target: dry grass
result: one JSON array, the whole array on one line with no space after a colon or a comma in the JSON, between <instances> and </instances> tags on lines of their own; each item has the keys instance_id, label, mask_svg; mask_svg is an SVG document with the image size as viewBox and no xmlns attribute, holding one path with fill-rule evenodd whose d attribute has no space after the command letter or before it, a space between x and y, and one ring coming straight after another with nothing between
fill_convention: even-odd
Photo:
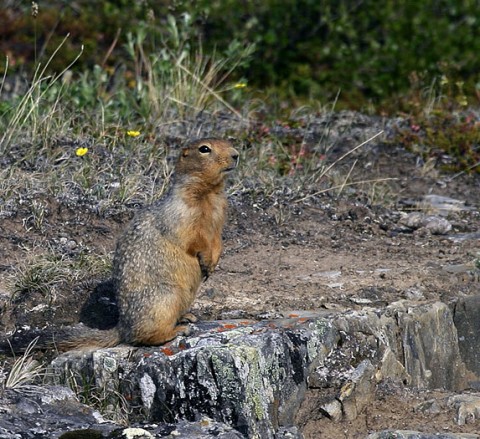
<instances>
[{"instance_id":1,"label":"dry grass","mask_svg":"<svg viewBox=\"0 0 480 439\"><path fill-rule=\"evenodd\" d=\"M38 338L31 342L22 356L16 359L8 374L7 373L3 384L3 388L8 389L19 389L29 385L39 379L43 374L43 365L37 361L32 357L32 353L38 340Z\"/></svg>"},{"instance_id":2,"label":"dry grass","mask_svg":"<svg viewBox=\"0 0 480 439\"><path fill-rule=\"evenodd\" d=\"M12 294L11 300L14 302L22 300L23 296L38 292L43 298L43 303L49 306L54 304L60 291L71 290L73 286L92 278L106 276L111 272L111 260L110 255L94 254L82 251L73 257L66 256L59 250L50 249L46 252L33 252L33 255L17 265L8 280Z\"/></svg>"}]
</instances>

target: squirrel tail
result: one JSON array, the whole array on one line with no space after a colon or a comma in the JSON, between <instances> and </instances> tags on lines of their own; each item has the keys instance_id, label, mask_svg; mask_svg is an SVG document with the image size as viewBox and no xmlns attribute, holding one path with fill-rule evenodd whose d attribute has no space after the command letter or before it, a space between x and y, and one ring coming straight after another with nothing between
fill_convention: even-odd
<instances>
[{"instance_id":1,"label":"squirrel tail","mask_svg":"<svg viewBox=\"0 0 480 439\"><path fill-rule=\"evenodd\" d=\"M57 335L52 341L57 350L61 352L77 349L81 350L95 348L107 348L117 346L121 341L120 333L116 327L107 330L103 330L87 327L82 325L81 329L77 326L69 328L74 330L66 334Z\"/></svg>"},{"instance_id":2,"label":"squirrel tail","mask_svg":"<svg viewBox=\"0 0 480 439\"><path fill-rule=\"evenodd\" d=\"M13 336L6 340L0 342L0 352L8 354L24 353L25 351L33 349L38 350L55 349L60 352L77 349L105 348L117 346L121 341L120 333L116 327L106 330L102 330L88 327L82 324L74 326L56 328L38 329L16 332Z\"/></svg>"}]
</instances>

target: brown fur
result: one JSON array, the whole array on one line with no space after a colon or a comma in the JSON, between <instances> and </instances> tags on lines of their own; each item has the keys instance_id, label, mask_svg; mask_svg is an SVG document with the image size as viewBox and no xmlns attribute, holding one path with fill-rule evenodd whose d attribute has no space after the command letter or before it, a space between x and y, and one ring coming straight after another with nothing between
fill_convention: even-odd
<instances>
[{"instance_id":1,"label":"brown fur","mask_svg":"<svg viewBox=\"0 0 480 439\"><path fill-rule=\"evenodd\" d=\"M117 327L109 331L88 330L81 336L57 342L60 350L89 347L112 347L122 342L137 345L158 345L174 339L178 334L188 334L188 325L178 325L183 321L194 321L196 317L188 313L202 280L211 274L218 262L222 248L221 236L224 223L227 202L224 190L224 184L227 172L236 166L239 154L228 141L211 138L191 142L182 150L176 166L172 185L166 196L137 215L118 241L113 266L113 281L118 299L119 319Z\"/></svg>"}]
</instances>

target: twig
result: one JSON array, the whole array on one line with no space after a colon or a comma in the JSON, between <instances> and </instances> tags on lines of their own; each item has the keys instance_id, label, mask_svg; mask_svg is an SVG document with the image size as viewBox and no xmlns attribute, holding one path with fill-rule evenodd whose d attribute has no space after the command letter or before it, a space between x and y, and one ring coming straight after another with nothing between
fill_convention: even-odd
<instances>
[{"instance_id":1,"label":"twig","mask_svg":"<svg viewBox=\"0 0 480 439\"><path fill-rule=\"evenodd\" d=\"M393 177L391 178L371 179L367 180L363 180L349 183L345 183L345 182L340 185L338 185L307 195L301 199L295 200L295 203L299 203L305 200L318 195L337 189L342 188L342 189L346 186L350 186L369 183L377 183L387 181L394 181L399 179L394 177Z\"/></svg>"},{"instance_id":2,"label":"twig","mask_svg":"<svg viewBox=\"0 0 480 439\"><path fill-rule=\"evenodd\" d=\"M5 82L8 69L9 65L9 59L7 55L6 57L5 68L2 80L0 84L0 96L1 96L3 89L4 84Z\"/></svg>"},{"instance_id":3,"label":"twig","mask_svg":"<svg viewBox=\"0 0 480 439\"><path fill-rule=\"evenodd\" d=\"M343 185L342 183L341 187L339 191L339 195L341 194L343 190L347 183L348 179L349 179L352 172L355 166L358 161L358 159L356 159L352 165L345 179Z\"/></svg>"},{"instance_id":4,"label":"twig","mask_svg":"<svg viewBox=\"0 0 480 439\"><path fill-rule=\"evenodd\" d=\"M480 161L478 162L464 170L461 171L457 173L451 177L445 180L448 182L450 182L454 179L473 169L478 166L480 166Z\"/></svg>"},{"instance_id":5,"label":"twig","mask_svg":"<svg viewBox=\"0 0 480 439\"><path fill-rule=\"evenodd\" d=\"M121 32L121 28L118 28L115 36L113 41L103 59L101 63L101 67L104 68L107 61L114 49L118 42Z\"/></svg>"},{"instance_id":6,"label":"twig","mask_svg":"<svg viewBox=\"0 0 480 439\"><path fill-rule=\"evenodd\" d=\"M380 135L385 131L383 130L382 130L376 134L363 142L344 154L324 170L321 174L319 178L321 178L329 172L335 165L354 152Z\"/></svg>"}]
</instances>

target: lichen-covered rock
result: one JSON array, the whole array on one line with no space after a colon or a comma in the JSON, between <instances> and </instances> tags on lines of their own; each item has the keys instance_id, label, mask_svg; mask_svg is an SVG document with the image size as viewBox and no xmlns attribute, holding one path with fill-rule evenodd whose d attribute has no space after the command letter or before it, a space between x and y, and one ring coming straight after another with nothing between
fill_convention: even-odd
<instances>
[{"instance_id":1,"label":"lichen-covered rock","mask_svg":"<svg viewBox=\"0 0 480 439\"><path fill-rule=\"evenodd\" d=\"M319 348L322 338L328 343L330 330L327 324L301 325L290 330L273 330L265 325L253 325L176 341L167 347L140 349L121 347L88 353L68 353L55 359L51 366L56 382L62 382L73 377L79 386L84 386L85 382L111 396L111 412L118 411L121 405L120 392L142 410L134 415L156 422L176 422L182 419L195 420L205 415L233 426L244 434L265 438L271 437L282 427L291 427L296 410L302 399L305 391L309 364L323 350Z\"/></svg>"},{"instance_id":2,"label":"lichen-covered rock","mask_svg":"<svg viewBox=\"0 0 480 439\"><path fill-rule=\"evenodd\" d=\"M316 388L322 399L317 405L324 415L335 421L355 419L374 399L377 382L386 379L403 382L420 387L433 388L460 389L465 381L465 368L461 359L451 311L443 302L420 306L402 300L382 310L370 309L340 313L311 315L265 322L240 321L210 322L195 326L194 335L159 347L135 348L126 346L89 352L70 352L56 358L49 368L53 383L73 383L80 389L93 389L102 396L105 416L123 422L122 415L132 421L174 424L183 421L197 421L205 417L230 426L247 437L256 438L296 437L295 422L307 392Z\"/></svg>"}]
</instances>

